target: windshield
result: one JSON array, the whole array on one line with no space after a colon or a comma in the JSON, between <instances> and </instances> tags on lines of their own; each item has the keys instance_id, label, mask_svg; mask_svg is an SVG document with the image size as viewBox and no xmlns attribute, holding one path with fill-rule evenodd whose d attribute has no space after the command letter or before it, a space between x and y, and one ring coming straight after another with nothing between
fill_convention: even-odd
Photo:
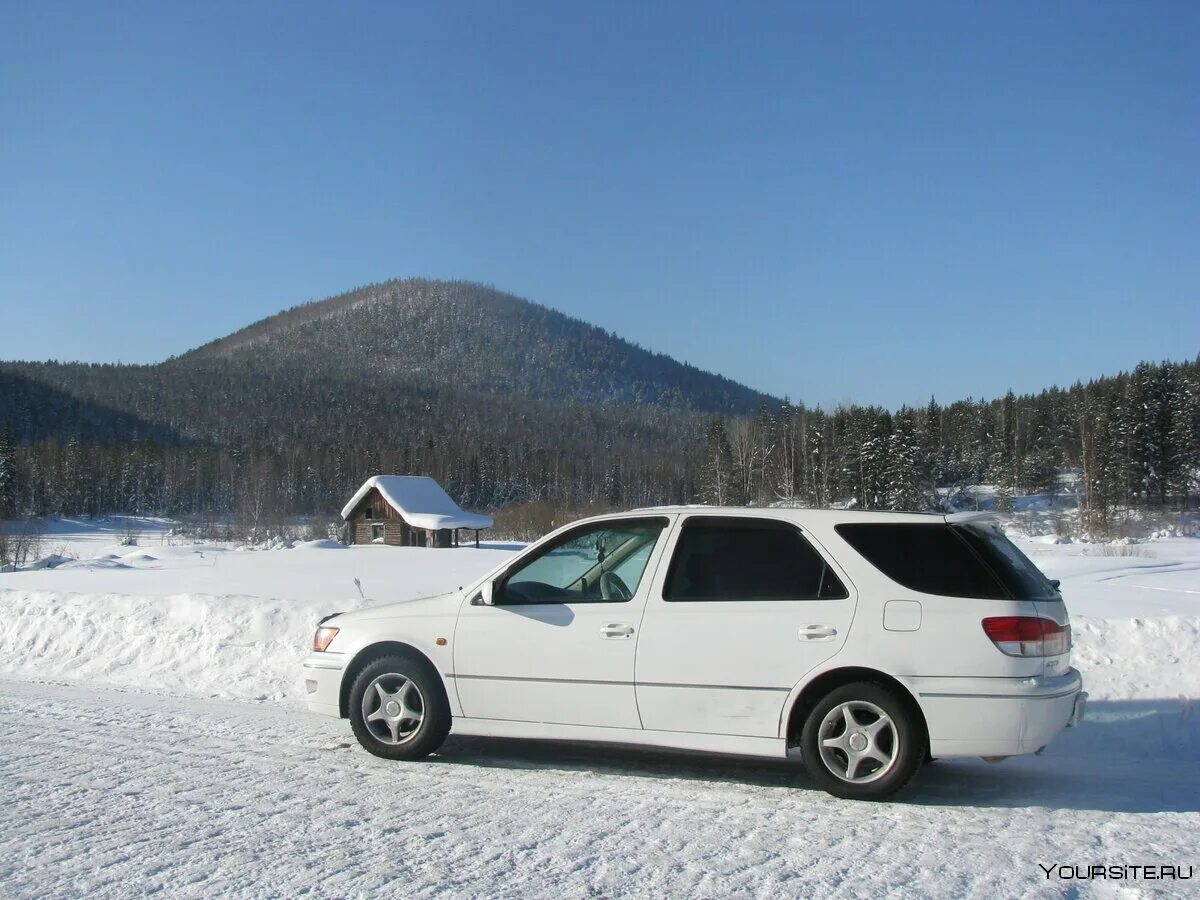
<instances>
[{"instance_id":1,"label":"windshield","mask_svg":"<svg viewBox=\"0 0 1200 900\"><path fill-rule=\"evenodd\" d=\"M954 526L956 531L965 539L1002 581L1007 589L1016 599L1057 599L1059 595L1056 589L1037 567L996 525L968 524Z\"/></svg>"}]
</instances>

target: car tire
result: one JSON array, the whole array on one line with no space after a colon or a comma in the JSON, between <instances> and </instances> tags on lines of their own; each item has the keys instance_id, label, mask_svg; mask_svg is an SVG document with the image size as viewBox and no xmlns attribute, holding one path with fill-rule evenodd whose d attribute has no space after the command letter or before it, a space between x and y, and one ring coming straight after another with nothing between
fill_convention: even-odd
<instances>
[{"instance_id":1,"label":"car tire","mask_svg":"<svg viewBox=\"0 0 1200 900\"><path fill-rule=\"evenodd\" d=\"M366 665L355 677L349 694L348 713L353 733L364 749L378 757L394 760L411 760L425 757L439 748L449 732L452 718L446 693L440 677L428 662L415 654L395 653L375 660Z\"/></svg>"},{"instance_id":2,"label":"car tire","mask_svg":"<svg viewBox=\"0 0 1200 900\"><path fill-rule=\"evenodd\" d=\"M825 791L840 798L877 801L891 797L911 780L928 755L928 743L922 722L911 700L882 685L868 682L857 682L836 688L818 702L804 722L800 742L802 758L811 777Z\"/></svg>"}]
</instances>

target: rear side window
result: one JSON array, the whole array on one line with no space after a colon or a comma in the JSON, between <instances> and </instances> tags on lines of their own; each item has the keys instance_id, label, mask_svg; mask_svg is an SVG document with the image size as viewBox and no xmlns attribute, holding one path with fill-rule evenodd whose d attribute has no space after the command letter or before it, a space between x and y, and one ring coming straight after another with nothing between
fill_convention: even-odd
<instances>
[{"instance_id":1,"label":"rear side window","mask_svg":"<svg viewBox=\"0 0 1200 900\"><path fill-rule=\"evenodd\" d=\"M795 527L784 523L746 519L692 518L685 523L678 541L664 591L664 599L675 602L816 600L844 598L848 595L841 581Z\"/></svg>"},{"instance_id":2,"label":"rear side window","mask_svg":"<svg viewBox=\"0 0 1200 900\"><path fill-rule=\"evenodd\" d=\"M967 544L949 525L940 523L860 523L837 525L834 530L873 565L891 579L912 590L927 594L988 599L1002 599L1008 596L1000 583Z\"/></svg>"}]
</instances>

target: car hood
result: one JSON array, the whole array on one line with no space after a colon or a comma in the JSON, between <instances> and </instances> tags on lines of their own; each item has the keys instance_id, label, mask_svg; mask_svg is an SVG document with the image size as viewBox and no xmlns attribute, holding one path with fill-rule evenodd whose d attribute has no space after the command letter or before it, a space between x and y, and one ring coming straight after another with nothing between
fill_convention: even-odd
<instances>
[{"instance_id":1,"label":"car hood","mask_svg":"<svg viewBox=\"0 0 1200 900\"><path fill-rule=\"evenodd\" d=\"M422 597L382 604L372 604L353 611L339 614L328 620L328 624L333 625L345 624L362 621L436 615L441 615L451 612L456 608L459 595L458 591L444 594Z\"/></svg>"}]
</instances>

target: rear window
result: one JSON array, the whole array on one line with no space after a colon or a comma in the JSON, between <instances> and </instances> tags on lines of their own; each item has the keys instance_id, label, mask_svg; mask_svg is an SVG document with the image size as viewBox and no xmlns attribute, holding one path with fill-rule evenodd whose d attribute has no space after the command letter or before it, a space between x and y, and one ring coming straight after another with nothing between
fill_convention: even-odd
<instances>
[{"instance_id":1,"label":"rear window","mask_svg":"<svg viewBox=\"0 0 1200 900\"><path fill-rule=\"evenodd\" d=\"M793 526L762 519L724 519L712 517L692 517L683 525L665 587L664 599L674 602L823 600L848 597L845 587L817 552Z\"/></svg>"},{"instance_id":2,"label":"rear window","mask_svg":"<svg viewBox=\"0 0 1200 900\"><path fill-rule=\"evenodd\" d=\"M1028 557L994 525L971 525L954 525L955 531L963 537L996 574L1014 597L1022 599L1057 599L1058 594L1051 583Z\"/></svg>"},{"instance_id":3,"label":"rear window","mask_svg":"<svg viewBox=\"0 0 1200 900\"><path fill-rule=\"evenodd\" d=\"M928 594L989 599L1005 599L1008 595L1001 583L966 542L948 524L936 523L870 523L844 524L834 527L838 534L868 561L887 576L908 589Z\"/></svg>"}]
</instances>

